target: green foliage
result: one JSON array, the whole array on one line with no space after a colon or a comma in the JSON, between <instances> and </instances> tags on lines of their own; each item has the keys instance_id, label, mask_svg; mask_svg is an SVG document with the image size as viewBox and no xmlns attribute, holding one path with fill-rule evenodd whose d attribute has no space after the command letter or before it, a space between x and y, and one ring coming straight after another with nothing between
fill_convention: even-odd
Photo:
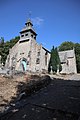
<instances>
[{"instance_id":1,"label":"green foliage","mask_svg":"<svg viewBox=\"0 0 80 120\"><path fill-rule=\"evenodd\" d=\"M48 71L50 72L51 68L52 65L52 68L53 72L57 72L57 69L59 65L59 71L63 70L62 69L60 62L60 59L58 53L57 47L55 48L54 49L54 45L51 51L51 58L50 59Z\"/></svg>"},{"instance_id":2,"label":"green foliage","mask_svg":"<svg viewBox=\"0 0 80 120\"><path fill-rule=\"evenodd\" d=\"M68 42L63 42L59 47L59 51L72 50L74 46L74 44L75 43L71 42L66 41Z\"/></svg>"},{"instance_id":3,"label":"green foliage","mask_svg":"<svg viewBox=\"0 0 80 120\"><path fill-rule=\"evenodd\" d=\"M80 73L80 44L78 43L69 42L67 41L68 42L64 42L59 46L59 50L62 51L66 50L70 50L74 48L75 50L76 62L77 68L77 72Z\"/></svg>"},{"instance_id":4,"label":"green foliage","mask_svg":"<svg viewBox=\"0 0 80 120\"><path fill-rule=\"evenodd\" d=\"M2 58L1 59L1 63L3 61L4 57L4 48L3 50L4 46L4 39L5 38L1 37L0 42L0 54Z\"/></svg>"},{"instance_id":5,"label":"green foliage","mask_svg":"<svg viewBox=\"0 0 80 120\"><path fill-rule=\"evenodd\" d=\"M20 38L18 35L17 37L16 37L13 39L12 39L9 41L4 42L4 38L2 37L1 36L0 43L0 51L1 59L1 63L5 64L6 59L8 54L9 54L9 49L13 47L18 41Z\"/></svg>"},{"instance_id":6,"label":"green foliage","mask_svg":"<svg viewBox=\"0 0 80 120\"><path fill-rule=\"evenodd\" d=\"M16 37L10 40L10 48L11 48L17 43L20 38L19 36Z\"/></svg>"}]
</instances>

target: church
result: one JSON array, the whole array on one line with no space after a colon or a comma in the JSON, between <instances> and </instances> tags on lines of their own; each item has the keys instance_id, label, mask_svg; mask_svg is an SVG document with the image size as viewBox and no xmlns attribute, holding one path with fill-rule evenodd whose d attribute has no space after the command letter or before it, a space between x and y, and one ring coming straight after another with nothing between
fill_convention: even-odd
<instances>
[{"instance_id":1,"label":"church","mask_svg":"<svg viewBox=\"0 0 80 120\"><path fill-rule=\"evenodd\" d=\"M30 19L29 18L25 24L25 26L20 32L20 39L9 51L9 55L7 57L6 63L6 67L10 69L10 68L14 68L14 70L19 71L23 71L38 72L47 72L48 70L48 66L50 58L50 53L47 49L42 46L42 44L39 45L36 40L37 35L34 29L33 30L33 25Z\"/></svg>"},{"instance_id":2,"label":"church","mask_svg":"<svg viewBox=\"0 0 80 120\"><path fill-rule=\"evenodd\" d=\"M48 67L50 59L50 53L47 49L42 46L42 44L39 45L36 40L37 35L34 29L33 30L33 25L30 19L29 18L25 24L25 26L20 32L20 38L18 42L9 50L9 55L7 57L6 64L6 68L10 69L14 69L16 71L20 71L24 72L22 71L37 72L41 73L44 72L44 73L48 72ZM68 74L73 73L77 73L76 64L75 52L74 49L72 50L62 51L58 51L59 56L61 63L62 69L61 73L65 73Z\"/></svg>"},{"instance_id":3,"label":"church","mask_svg":"<svg viewBox=\"0 0 80 120\"><path fill-rule=\"evenodd\" d=\"M62 68L62 69L61 73L70 74L72 73L75 74L77 73L76 62L75 51L73 48L72 50L60 51L58 52L61 64Z\"/></svg>"}]
</instances>

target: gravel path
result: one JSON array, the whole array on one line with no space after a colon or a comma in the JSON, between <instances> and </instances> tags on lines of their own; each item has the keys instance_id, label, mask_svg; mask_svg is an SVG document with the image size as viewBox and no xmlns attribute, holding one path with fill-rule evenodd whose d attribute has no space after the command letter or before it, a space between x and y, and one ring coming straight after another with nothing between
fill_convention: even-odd
<instances>
[{"instance_id":1,"label":"gravel path","mask_svg":"<svg viewBox=\"0 0 80 120\"><path fill-rule=\"evenodd\" d=\"M76 74L68 75L64 75L58 74L60 75L50 75L51 78L55 78L67 80L74 80L79 81L80 79L80 74Z\"/></svg>"}]
</instances>

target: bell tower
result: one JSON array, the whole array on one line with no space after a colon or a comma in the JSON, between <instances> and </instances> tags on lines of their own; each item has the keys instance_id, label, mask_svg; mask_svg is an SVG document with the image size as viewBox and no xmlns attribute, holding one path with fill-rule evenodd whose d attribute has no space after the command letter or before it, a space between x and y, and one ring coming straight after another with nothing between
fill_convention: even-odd
<instances>
[{"instance_id":1,"label":"bell tower","mask_svg":"<svg viewBox=\"0 0 80 120\"><path fill-rule=\"evenodd\" d=\"M32 39L36 40L36 37L37 35L34 29L33 30L33 25L30 19L29 18L25 24L25 26L20 32L20 38L19 42L22 43L20 42L30 41L28 40Z\"/></svg>"}]
</instances>

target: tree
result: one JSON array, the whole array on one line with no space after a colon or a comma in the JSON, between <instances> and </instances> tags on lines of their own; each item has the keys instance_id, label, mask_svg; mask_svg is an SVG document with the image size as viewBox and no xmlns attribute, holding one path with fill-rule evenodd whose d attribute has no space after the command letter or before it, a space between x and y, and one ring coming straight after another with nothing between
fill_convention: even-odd
<instances>
[{"instance_id":1,"label":"tree","mask_svg":"<svg viewBox=\"0 0 80 120\"><path fill-rule=\"evenodd\" d=\"M12 39L11 39L9 43L10 43L10 48L11 48L17 43L20 38L18 35L17 37L16 37Z\"/></svg>"},{"instance_id":2,"label":"tree","mask_svg":"<svg viewBox=\"0 0 80 120\"><path fill-rule=\"evenodd\" d=\"M0 51L1 59L1 63L5 64L6 59L8 54L9 54L9 49L13 47L18 41L20 38L19 36L18 36L14 38L9 41L4 42L4 38L2 37L1 36L0 43Z\"/></svg>"},{"instance_id":3,"label":"tree","mask_svg":"<svg viewBox=\"0 0 80 120\"><path fill-rule=\"evenodd\" d=\"M4 39L5 38L1 37L0 42L0 52L1 58L1 62L2 64L4 57L3 59L4 55Z\"/></svg>"},{"instance_id":4,"label":"tree","mask_svg":"<svg viewBox=\"0 0 80 120\"><path fill-rule=\"evenodd\" d=\"M59 51L72 50L74 46L74 43L70 41L71 42L67 41L65 42L63 42L59 47Z\"/></svg>"},{"instance_id":5,"label":"tree","mask_svg":"<svg viewBox=\"0 0 80 120\"><path fill-rule=\"evenodd\" d=\"M59 71L63 70L62 69L60 62L60 59L58 53L57 47L55 48L54 49L54 45L51 51L51 56L49 64L49 65L48 69L49 67L48 71L50 72L51 65L52 67L53 72L57 72L57 70L59 65Z\"/></svg>"}]
</instances>

